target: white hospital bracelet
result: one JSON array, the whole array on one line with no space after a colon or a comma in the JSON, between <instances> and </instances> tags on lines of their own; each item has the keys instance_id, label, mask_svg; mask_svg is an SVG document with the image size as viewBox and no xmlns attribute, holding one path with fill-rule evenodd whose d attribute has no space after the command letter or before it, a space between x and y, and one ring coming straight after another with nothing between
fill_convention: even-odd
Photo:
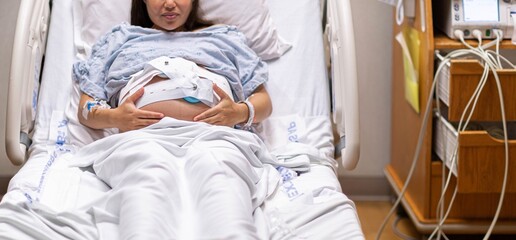
<instances>
[{"instance_id":1,"label":"white hospital bracelet","mask_svg":"<svg viewBox=\"0 0 516 240\"><path fill-rule=\"evenodd\" d=\"M247 121L244 126L242 127L247 128L251 127L252 123L253 123L255 114L255 110L253 105L247 98L246 100L242 102L242 103L246 104L249 110L249 116Z\"/></svg>"}]
</instances>

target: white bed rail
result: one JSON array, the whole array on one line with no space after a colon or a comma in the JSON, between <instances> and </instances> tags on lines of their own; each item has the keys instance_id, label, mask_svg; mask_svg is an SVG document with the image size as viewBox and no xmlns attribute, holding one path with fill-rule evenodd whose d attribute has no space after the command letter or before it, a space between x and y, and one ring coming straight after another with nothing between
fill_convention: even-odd
<instances>
[{"instance_id":1,"label":"white bed rail","mask_svg":"<svg viewBox=\"0 0 516 240\"><path fill-rule=\"evenodd\" d=\"M5 135L6 153L10 161L15 165L22 165L26 159L26 151L30 144L29 134L32 129L34 121L37 102L37 97L42 60L45 48L49 18L50 9L49 0L21 0L15 31L10 72L8 87L6 117Z\"/></svg>"},{"instance_id":2,"label":"white bed rail","mask_svg":"<svg viewBox=\"0 0 516 240\"><path fill-rule=\"evenodd\" d=\"M359 115L358 86L357 67L356 60L354 32L350 0L327 0L327 19L325 33L328 39L331 61L331 66L333 119L336 124L338 133L340 137L340 143L336 145L336 149L341 151L341 162L343 167L348 170L354 169L358 162L360 154Z\"/></svg>"}]
</instances>

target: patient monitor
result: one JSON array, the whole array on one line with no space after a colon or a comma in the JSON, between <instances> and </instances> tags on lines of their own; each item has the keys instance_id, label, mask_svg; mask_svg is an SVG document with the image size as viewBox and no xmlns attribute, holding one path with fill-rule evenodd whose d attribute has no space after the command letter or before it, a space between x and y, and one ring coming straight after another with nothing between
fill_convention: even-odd
<instances>
[{"instance_id":1,"label":"patient monitor","mask_svg":"<svg viewBox=\"0 0 516 240\"><path fill-rule=\"evenodd\" d=\"M516 16L516 0L439 0L433 2L433 10L435 15L434 20L439 29L451 38L458 39L455 35L456 30L461 30L464 34L464 39L474 39L478 38L472 33L476 30L479 30L483 39L493 39L497 37L492 30L498 29L503 31L503 38L511 38L513 33L514 19ZM514 15L510 16L513 11Z\"/></svg>"}]
</instances>

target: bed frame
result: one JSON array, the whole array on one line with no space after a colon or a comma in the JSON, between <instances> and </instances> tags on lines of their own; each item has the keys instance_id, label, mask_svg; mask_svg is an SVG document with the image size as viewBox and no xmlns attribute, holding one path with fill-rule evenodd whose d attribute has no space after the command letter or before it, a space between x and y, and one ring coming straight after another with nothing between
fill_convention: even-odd
<instances>
[{"instance_id":1,"label":"bed frame","mask_svg":"<svg viewBox=\"0 0 516 240\"><path fill-rule=\"evenodd\" d=\"M48 0L23 0L19 1L11 1L3 4L18 6L3 6L4 11L1 15L9 13L7 11L17 12L12 9L18 9L18 15L10 18L17 20L11 21L16 28L6 36L13 36L13 38L8 38L11 44L6 46L11 46L12 52L1 56L11 57L9 63L1 64L9 67L1 73L10 73L1 79L2 85L6 84L6 91L7 99L1 107L1 112L5 114L0 121L5 127L5 139L5 143L2 147L1 157L0 162L1 169L5 169L8 164L4 160L6 155L12 164L18 166L23 164L26 160L27 150L30 145L30 134L33 127L36 111L40 77L45 49L50 15L50 6L51 2ZM6 172L0 172L0 174L9 174ZM4 24L7 26L11 24Z\"/></svg>"},{"instance_id":2,"label":"bed frame","mask_svg":"<svg viewBox=\"0 0 516 240\"><path fill-rule=\"evenodd\" d=\"M0 132L1 135L5 135L5 145L3 141L0 156L0 169L10 168L10 173L14 174L16 170L11 165L21 166L27 159L27 149L30 144L30 137L36 112L40 72L43 62L51 4L51 0L22 0L20 1L9 1L15 4L19 2L19 8L14 37L7 45L12 44L12 57L10 63L9 77L0 79L2 85L7 84L7 97L6 105L0 105L0 113L7 113L1 116L0 123L5 125L5 133ZM358 94L354 33L350 5L349 1L331 0L321 0L321 4L326 5L325 33L331 62L332 96L332 104L333 120L336 125L340 141L336 143L336 157L341 156L342 166L346 169L351 170L355 168L359 158L360 147L359 127ZM7 157L12 164L7 163ZM5 7L11 10L16 8ZM0 172L0 175L8 173Z\"/></svg>"},{"instance_id":3,"label":"bed frame","mask_svg":"<svg viewBox=\"0 0 516 240\"><path fill-rule=\"evenodd\" d=\"M331 65L332 110L333 114L333 120L336 126L340 140L336 146L336 158L340 156L342 165L346 170L353 170L358 163L360 152L359 117L358 83L355 47L354 32L350 2L351 1L331 0L326 1L326 20L325 33L327 40Z\"/></svg>"}]
</instances>

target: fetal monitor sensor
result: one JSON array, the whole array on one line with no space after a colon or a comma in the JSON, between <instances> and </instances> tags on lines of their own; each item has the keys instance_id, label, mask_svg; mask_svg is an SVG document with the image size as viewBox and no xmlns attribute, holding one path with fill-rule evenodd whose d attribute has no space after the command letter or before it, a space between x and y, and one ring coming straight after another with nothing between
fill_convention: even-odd
<instances>
[{"instance_id":1,"label":"fetal monitor sensor","mask_svg":"<svg viewBox=\"0 0 516 240\"><path fill-rule=\"evenodd\" d=\"M503 33L503 38L511 38L514 31L514 23L516 16L516 0L439 0L433 2L434 20L437 28L453 39L458 39L457 34L458 30L462 31L465 39L477 39L479 31L482 39L493 39L497 38L494 30L501 30Z\"/></svg>"}]
</instances>

